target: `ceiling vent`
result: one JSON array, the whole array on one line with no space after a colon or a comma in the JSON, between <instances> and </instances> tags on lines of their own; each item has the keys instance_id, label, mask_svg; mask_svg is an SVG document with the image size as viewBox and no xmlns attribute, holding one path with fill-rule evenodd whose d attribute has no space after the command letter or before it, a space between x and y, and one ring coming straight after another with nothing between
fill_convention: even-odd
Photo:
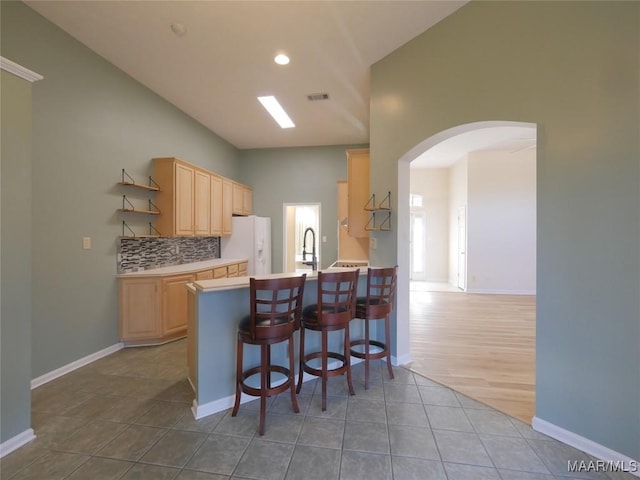
<instances>
[{"instance_id":1,"label":"ceiling vent","mask_svg":"<svg viewBox=\"0 0 640 480\"><path fill-rule=\"evenodd\" d=\"M330 99L328 93L313 93L315 94L311 94L307 95L307 99L310 101L317 101L326 100Z\"/></svg>"}]
</instances>

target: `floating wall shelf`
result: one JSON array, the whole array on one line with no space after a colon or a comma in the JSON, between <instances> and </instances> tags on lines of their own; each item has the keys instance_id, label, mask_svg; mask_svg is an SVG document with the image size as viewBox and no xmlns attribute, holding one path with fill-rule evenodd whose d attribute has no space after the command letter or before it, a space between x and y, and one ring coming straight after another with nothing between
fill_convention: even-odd
<instances>
[{"instance_id":1,"label":"floating wall shelf","mask_svg":"<svg viewBox=\"0 0 640 480\"><path fill-rule=\"evenodd\" d=\"M371 212L369 220L365 226L365 230L370 231L391 231L391 192L389 191L387 195L376 205L376 197L374 192L371 196L364 208L365 211Z\"/></svg>"}]
</instances>

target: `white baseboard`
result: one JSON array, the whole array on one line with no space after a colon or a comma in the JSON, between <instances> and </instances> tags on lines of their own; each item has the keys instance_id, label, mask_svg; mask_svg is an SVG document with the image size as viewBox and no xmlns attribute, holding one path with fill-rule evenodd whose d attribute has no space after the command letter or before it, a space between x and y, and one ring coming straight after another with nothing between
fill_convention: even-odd
<instances>
[{"instance_id":1,"label":"white baseboard","mask_svg":"<svg viewBox=\"0 0 640 480\"><path fill-rule=\"evenodd\" d=\"M391 357L392 363L394 366L400 366L405 365L411 362L412 361L410 353L406 354L398 357L397 356L393 356Z\"/></svg>"},{"instance_id":2,"label":"white baseboard","mask_svg":"<svg viewBox=\"0 0 640 480\"><path fill-rule=\"evenodd\" d=\"M31 380L31 389L36 388L77 369L115 352L123 348L124 344L121 342L77 360Z\"/></svg>"},{"instance_id":3,"label":"white baseboard","mask_svg":"<svg viewBox=\"0 0 640 480\"><path fill-rule=\"evenodd\" d=\"M616 465L623 465L627 468L636 470L628 472L637 477L640 477L640 459L636 460L619 453L579 435L549 422L534 416L532 420L532 428L537 431L562 442L606 462L611 462Z\"/></svg>"},{"instance_id":4,"label":"white baseboard","mask_svg":"<svg viewBox=\"0 0 640 480\"><path fill-rule=\"evenodd\" d=\"M33 429L30 428L19 434L0 444L0 458L1 458L17 449L36 438L35 434Z\"/></svg>"},{"instance_id":5,"label":"white baseboard","mask_svg":"<svg viewBox=\"0 0 640 480\"><path fill-rule=\"evenodd\" d=\"M201 405L198 405L197 401L194 399L191 410L195 420L229 409L233 407L235 400L235 394ZM242 392L241 400L241 404L257 399L258 397L247 395ZM316 379L319 377L304 372L303 383L312 380ZM331 369L338 367L342 362L335 360L328 363L328 368ZM360 363L364 360L355 357L351 357L351 365ZM298 375L295 375L294 380L294 385L297 384L298 379Z\"/></svg>"},{"instance_id":6,"label":"white baseboard","mask_svg":"<svg viewBox=\"0 0 640 480\"><path fill-rule=\"evenodd\" d=\"M536 290L512 290L490 289L481 289L467 288L465 293L480 294L484 294L517 295L536 295Z\"/></svg>"}]
</instances>

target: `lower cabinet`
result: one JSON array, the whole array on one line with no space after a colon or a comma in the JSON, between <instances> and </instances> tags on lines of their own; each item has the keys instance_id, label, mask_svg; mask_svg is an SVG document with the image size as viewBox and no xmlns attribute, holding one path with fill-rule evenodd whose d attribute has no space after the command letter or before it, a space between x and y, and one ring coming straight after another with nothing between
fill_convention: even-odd
<instances>
[{"instance_id":1,"label":"lower cabinet","mask_svg":"<svg viewBox=\"0 0 640 480\"><path fill-rule=\"evenodd\" d=\"M122 276L119 280L119 332L121 341L127 346L160 344L187 335L188 307L188 292L186 285L194 281L247 275L246 262L242 262L183 274L127 278Z\"/></svg>"},{"instance_id":2,"label":"lower cabinet","mask_svg":"<svg viewBox=\"0 0 640 480\"><path fill-rule=\"evenodd\" d=\"M195 281L195 275L191 274L175 276L162 279L162 334L166 339L186 333L188 312L187 307L187 302L188 298L186 284Z\"/></svg>"},{"instance_id":3,"label":"lower cabinet","mask_svg":"<svg viewBox=\"0 0 640 480\"><path fill-rule=\"evenodd\" d=\"M162 336L160 280L156 278L136 278L132 279L121 279L119 287L119 310L120 321L119 330L121 340L129 344L144 343L149 339L158 339Z\"/></svg>"}]
</instances>

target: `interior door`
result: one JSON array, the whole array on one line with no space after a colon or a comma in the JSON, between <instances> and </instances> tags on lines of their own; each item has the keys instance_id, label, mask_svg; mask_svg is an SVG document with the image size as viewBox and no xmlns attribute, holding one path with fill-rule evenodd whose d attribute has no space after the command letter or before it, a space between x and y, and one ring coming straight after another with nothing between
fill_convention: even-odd
<instances>
[{"instance_id":1,"label":"interior door","mask_svg":"<svg viewBox=\"0 0 640 480\"><path fill-rule=\"evenodd\" d=\"M457 222L458 240L458 266L457 285L462 291L466 290L466 261L467 263L466 246L467 242L466 235L466 207L463 206L458 208Z\"/></svg>"}]
</instances>

